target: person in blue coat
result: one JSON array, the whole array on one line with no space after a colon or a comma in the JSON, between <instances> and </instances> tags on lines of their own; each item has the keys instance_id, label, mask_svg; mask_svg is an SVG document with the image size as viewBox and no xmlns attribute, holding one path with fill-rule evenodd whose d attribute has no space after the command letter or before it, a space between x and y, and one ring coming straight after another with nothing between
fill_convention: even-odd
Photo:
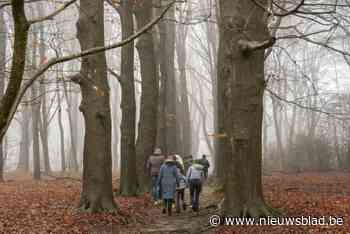
<instances>
[{"instance_id":1,"label":"person in blue coat","mask_svg":"<svg viewBox=\"0 0 350 234\"><path fill-rule=\"evenodd\" d=\"M172 157L168 157L163 164L160 169L160 171L158 179L158 184L161 188L163 201L164 201L163 213L169 212L167 213L170 217L172 214L172 205L174 201L176 190L177 185L179 180L179 177L177 169L176 164Z\"/></svg>"}]
</instances>

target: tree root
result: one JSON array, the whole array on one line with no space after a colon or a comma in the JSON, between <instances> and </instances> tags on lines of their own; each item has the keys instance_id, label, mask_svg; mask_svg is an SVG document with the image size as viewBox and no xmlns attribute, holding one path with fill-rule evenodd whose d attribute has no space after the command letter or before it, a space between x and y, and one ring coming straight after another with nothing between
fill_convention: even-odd
<instances>
[{"instance_id":1,"label":"tree root","mask_svg":"<svg viewBox=\"0 0 350 234\"><path fill-rule=\"evenodd\" d=\"M233 207L231 210L225 210L225 207L223 210L224 213L231 216L238 217L260 218L263 217L278 217L282 215L282 212L276 209L269 206L264 202L251 202L253 203L246 204L242 206Z\"/></svg>"},{"instance_id":2,"label":"tree root","mask_svg":"<svg viewBox=\"0 0 350 234\"><path fill-rule=\"evenodd\" d=\"M104 201L99 200L93 201L89 201L88 199L84 199L84 200L80 202L78 209L80 212L85 213L91 213L89 214L96 213L109 213L116 214L120 211L119 210L116 204L112 202L104 200Z\"/></svg>"},{"instance_id":3,"label":"tree root","mask_svg":"<svg viewBox=\"0 0 350 234\"><path fill-rule=\"evenodd\" d=\"M242 211L241 213L243 217L250 217L254 218L267 217L277 217L281 216L282 212L269 206L263 202L258 202L260 203L253 204L249 206L244 206Z\"/></svg>"}]
</instances>

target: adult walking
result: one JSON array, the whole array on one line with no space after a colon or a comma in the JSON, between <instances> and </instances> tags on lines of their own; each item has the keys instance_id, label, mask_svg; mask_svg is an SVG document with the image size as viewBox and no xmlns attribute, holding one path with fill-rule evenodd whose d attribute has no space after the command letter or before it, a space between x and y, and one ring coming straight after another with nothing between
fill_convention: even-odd
<instances>
[{"instance_id":1,"label":"adult walking","mask_svg":"<svg viewBox=\"0 0 350 234\"><path fill-rule=\"evenodd\" d=\"M210 164L204 153L202 156L202 160L201 158L200 162L203 167L203 170L205 179L209 178L208 177L208 172L210 165Z\"/></svg>"},{"instance_id":2,"label":"adult walking","mask_svg":"<svg viewBox=\"0 0 350 234\"><path fill-rule=\"evenodd\" d=\"M172 205L174 201L176 189L179 179L178 170L174 161L173 157L168 157L165 161L163 165L161 166L159 175L157 183L161 188L162 196L164 204L163 211L164 215L167 211L169 216L173 215L172 214Z\"/></svg>"},{"instance_id":3,"label":"adult walking","mask_svg":"<svg viewBox=\"0 0 350 234\"><path fill-rule=\"evenodd\" d=\"M160 188L157 183L158 178L160 171L161 165L163 164L164 158L164 157L160 148L156 148L153 155L150 156L147 162L147 166L148 174L151 176L152 186L151 190L153 199L156 204L160 198Z\"/></svg>"},{"instance_id":4,"label":"adult walking","mask_svg":"<svg viewBox=\"0 0 350 234\"><path fill-rule=\"evenodd\" d=\"M204 171L203 173L204 168L199 162L195 161L189 168L187 172L186 176L188 180L190 189L190 203L191 201L193 211L194 211L198 212L199 208L199 197L202 190L202 186L204 175Z\"/></svg>"}]
</instances>

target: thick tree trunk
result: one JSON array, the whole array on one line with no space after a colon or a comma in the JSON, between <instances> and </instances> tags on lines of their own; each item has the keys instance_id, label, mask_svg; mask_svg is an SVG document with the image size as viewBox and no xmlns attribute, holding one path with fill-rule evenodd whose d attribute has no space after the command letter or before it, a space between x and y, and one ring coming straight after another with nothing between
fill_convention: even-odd
<instances>
[{"instance_id":1,"label":"thick tree trunk","mask_svg":"<svg viewBox=\"0 0 350 234\"><path fill-rule=\"evenodd\" d=\"M136 146L137 168L137 173L139 192L149 191L150 179L146 172L146 164L148 157L152 154L156 144L157 130L158 97L159 93L159 77L157 69L156 57L154 47L153 32L149 31L139 37L136 46L140 60L142 83L142 88L140 112L140 119L138 125L138 136ZM141 28L152 20L153 12L153 6L152 1L144 1L143 4L139 4L134 11L137 23L137 28Z\"/></svg>"},{"instance_id":2,"label":"thick tree trunk","mask_svg":"<svg viewBox=\"0 0 350 234\"><path fill-rule=\"evenodd\" d=\"M82 211L93 212L115 211L117 207L114 201L112 189L112 173L111 150L111 117L109 95L109 87L107 77L107 68L105 52L82 58L81 70L80 74L72 79L80 85L82 96L82 101L80 107L84 117L85 129L83 160L83 178L81 198L79 206ZM86 50L98 46L104 46L104 5L103 1L80 0L79 19L77 23L77 36L81 46L81 50Z\"/></svg>"},{"instance_id":3,"label":"thick tree trunk","mask_svg":"<svg viewBox=\"0 0 350 234\"><path fill-rule=\"evenodd\" d=\"M0 98L2 98L4 92L5 86L5 78L6 58L6 41L7 43L6 34L6 29L3 11L4 10L0 9ZM3 180L4 156L3 155L2 144L0 140L0 182L4 181Z\"/></svg>"},{"instance_id":4,"label":"thick tree trunk","mask_svg":"<svg viewBox=\"0 0 350 234\"><path fill-rule=\"evenodd\" d=\"M132 196L137 194L137 184L136 161L135 141L136 119L136 105L135 96L134 73L134 43L130 43L122 47L121 52L121 74L120 81L122 92L121 109L122 109L121 132L121 178L120 191L122 196ZM133 3L126 0L122 0L119 13L122 25L122 38L125 39L134 33L134 28L132 11Z\"/></svg>"},{"instance_id":5,"label":"thick tree trunk","mask_svg":"<svg viewBox=\"0 0 350 234\"><path fill-rule=\"evenodd\" d=\"M7 131L3 131L7 125L7 119L10 114L11 108L16 99L16 97L20 89L21 83L22 83L26 57L26 49L28 36L29 24L26 18L24 8L24 0L16 0L11 2L13 19L14 19L14 36L15 34L14 43L11 71L8 84L4 95L1 99L0 104L0 128L1 132L0 139L1 142L6 132Z\"/></svg>"},{"instance_id":6,"label":"thick tree trunk","mask_svg":"<svg viewBox=\"0 0 350 234\"><path fill-rule=\"evenodd\" d=\"M170 20L162 20L159 24L160 42L158 55L160 56L159 60L160 64L161 82L161 102L160 131L161 137L165 140L160 140L162 148L163 148L166 154L176 153L178 150L177 142L176 105L176 89L174 59L175 61L175 25L174 21ZM175 8L173 7L167 11L165 18L169 19L174 19L175 13ZM170 0L162 0L161 3L164 7Z\"/></svg>"},{"instance_id":7,"label":"thick tree trunk","mask_svg":"<svg viewBox=\"0 0 350 234\"><path fill-rule=\"evenodd\" d=\"M225 199L223 206L223 212L228 215L257 217L270 215L275 212L265 204L262 191L261 160L262 123L263 107L263 94L265 85L264 76L264 50L256 48L247 38L258 42L267 41L261 48L268 47L272 42L269 37L264 12L251 1L242 1L220 0L220 42L218 62L218 79L221 97L223 112L219 112L223 121L225 148L220 152L225 154L225 181L224 185Z\"/></svg>"}]
</instances>

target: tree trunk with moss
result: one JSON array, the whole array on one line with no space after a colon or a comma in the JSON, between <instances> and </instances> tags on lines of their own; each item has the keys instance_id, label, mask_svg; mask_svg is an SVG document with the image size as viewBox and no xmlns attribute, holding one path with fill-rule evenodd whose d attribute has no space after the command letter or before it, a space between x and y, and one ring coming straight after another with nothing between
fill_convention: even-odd
<instances>
[{"instance_id":1,"label":"tree trunk with moss","mask_svg":"<svg viewBox=\"0 0 350 234\"><path fill-rule=\"evenodd\" d=\"M264 73L264 49L272 45L274 41L269 35L266 16L263 10L255 5L253 1L242 1L220 0L220 41L218 61L218 74L219 90L223 107L221 112L225 137L220 140L224 142L225 148L219 151L225 154L225 175L224 186L225 200L223 206L223 212L228 215L256 217L274 215L275 211L266 205L262 190L262 154L261 150L262 142L263 93L265 88ZM260 1L266 5L268 1Z\"/></svg>"},{"instance_id":2,"label":"tree trunk with moss","mask_svg":"<svg viewBox=\"0 0 350 234\"><path fill-rule=\"evenodd\" d=\"M95 213L95 212L116 211L117 207L113 197L112 186L111 140L111 122L110 99L109 101L110 92L107 77L107 68L105 52L95 54L82 58L81 70L79 74L72 79L80 85L82 98L80 109L84 116L85 130L83 160L83 177L82 190L80 202L80 210ZM77 36L81 46L81 50L86 50L98 46L104 46L104 5L103 1L80 0L79 19L77 23Z\"/></svg>"}]
</instances>

